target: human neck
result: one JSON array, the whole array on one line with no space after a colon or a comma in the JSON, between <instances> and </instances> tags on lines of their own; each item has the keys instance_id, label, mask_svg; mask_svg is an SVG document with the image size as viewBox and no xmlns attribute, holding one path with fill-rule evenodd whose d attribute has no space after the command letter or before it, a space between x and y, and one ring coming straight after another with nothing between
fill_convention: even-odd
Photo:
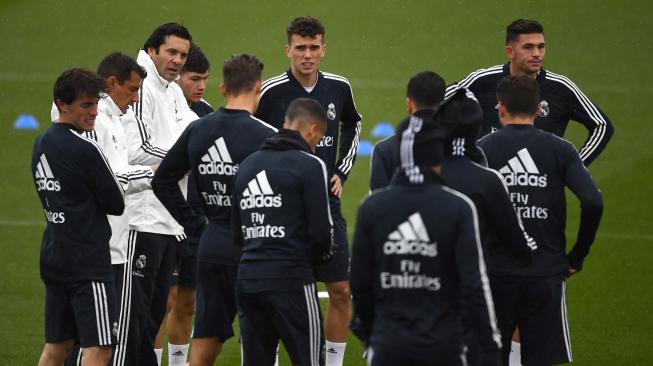
<instances>
[{"instance_id":1,"label":"human neck","mask_svg":"<svg viewBox=\"0 0 653 366\"><path fill-rule=\"evenodd\" d=\"M534 121L533 117L527 116L529 117L508 115L502 118L501 117L501 121L502 125L533 125Z\"/></svg>"},{"instance_id":2,"label":"human neck","mask_svg":"<svg viewBox=\"0 0 653 366\"><path fill-rule=\"evenodd\" d=\"M307 75L302 74L298 72L293 68L291 68L291 71L296 80L304 87L307 88L314 86L317 80L317 71L311 74Z\"/></svg>"},{"instance_id":3,"label":"human neck","mask_svg":"<svg viewBox=\"0 0 653 366\"><path fill-rule=\"evenodd\" d=\"M256 107L257 101L257 97L256 93L252 92L242 93L237 96L233 97L227 97L227 103L225 108L230 109L236 109L245 110L252 114L254 113Z\"/></svg>"},{"instance_id":4,"label":"human neck","mask_svg":"<svg viewBox=\"0 0 653 366\"><path fill-rule=\"evenodd\" d=\"M525 75L531 78L532 79L536 79L538 72L530 73L523 72L523 71L519 69L511 62L509 65L510 73L510 75L514 76Z\"/></svg>"}]
</instances>

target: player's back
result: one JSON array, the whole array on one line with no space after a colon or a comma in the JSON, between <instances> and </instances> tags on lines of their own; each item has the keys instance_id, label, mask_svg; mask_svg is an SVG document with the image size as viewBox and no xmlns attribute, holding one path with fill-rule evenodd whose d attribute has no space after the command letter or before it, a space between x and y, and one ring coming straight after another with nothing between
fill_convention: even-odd
<instances>
[{"instance_id":1,"label":"player's back","mask_svg":"<svg viewBox=\"0 0 653 366\"><path fill-rule=\"evenodd\" d=\"M493 273L494 261L500 266L506 261L513 266L520 266L530 262L530 250L520 222L515 214L505 186L499 173L494 170L477 164L467 157L456 155L449 155L442 161L441 174L447 186L467 196L475 205L478 216L480 233L489 273Z\"/></svg>"},{"instance_id":2,"label":"player's back","mask_svg":"<svg viewBox=\"0 0 653 366\"><path fill-rule=\"evenodd\" d=\"M384 349L418 358L448 357L457 354L461 345L461 314L462 308L459 276L457 271L456 244L466 234L459 231L465 226L463 222L471 217L470 205L462 198L445 187L433 183L421 185L391 185L385 189L378 190L365 200L360 209L359 220L364 219L371 237L367 238L373 252L375 272L375 309L373 330L369 341L377 349ZM466 235L474 235L472 228Z\"/></svg>"},{"instance_id":3,"label":"player's back","mask_svg":"<svg viewBox=\"0 0 653 366\"><path fill-rule=\"evenodd\" d=\"M238 171L241 162L252 153L258 150L265 139L276 132L272 127L252 117L250 113L244 110L221 108L215 112L207 115L192 123L180 139L184 139L187 145L188 159L205 213L212 225L206 230L215 231L214 235L203 236L199 248L198 256L206 260L237 265L240 250L228 239L231 221L231 209L234 177ZM219 236L224 238L211 243L203 241L214 239Z\"/></svg>"},{"instance_id":4,"label":"player's back","mask_svg":"<svg viewBox=\"0 0 653 366\"><path fill-rule=\"evenodd\" d=\"M55 123L38 138L35 143L32 160L32 170L37 191L45 213L47 224L41 247L41 275L44 280L101 280L109 278L112 274L109 247L111 233L106 214L119 215L124 211L124 201L121 187L114 176L106 160L95 143L80 135L69 123Z\"/></svg>"},{"instance_id":5,"label":"player's back","mask_svg":"<svg viewBox=\"0 0 653 366\"><path fill-rule=\"evenodd\" d=\"M486 153L489 167L498 171L502 175L511 195L511 199L527 233L537 241L538 250L533 253L533 264L517 273L528 276L546 276L564 273L568 265L565 254L566 241L565 236L566 211L565 180L568 175L567 169L578 155L574 147L568 142L550 133L542 131L531 125L521 125L509 124L501 130L486 136L478 142Z\"/></svg>"},{"instance_id":6,"label":"player's back","mask_svg":"<svg viewBox=\"0 0 653 366\"><path fill-rule=\"evenodd\" d=\"M301 136L294 131L282 130L279 134L267 139L262 149L248 157L243 163L235 180L234 194L239 210L238 217L242 243L242 254L239 266L238 280L257 280L259 284L266 284L260 289L271 290L282 290L288 286L314 282L312 268L316 258L322 255L323 246L332 244L332 221L328 207L327 194L326 167L320 159L309 153L310 149Z\"/></svg>"}]
</instances>

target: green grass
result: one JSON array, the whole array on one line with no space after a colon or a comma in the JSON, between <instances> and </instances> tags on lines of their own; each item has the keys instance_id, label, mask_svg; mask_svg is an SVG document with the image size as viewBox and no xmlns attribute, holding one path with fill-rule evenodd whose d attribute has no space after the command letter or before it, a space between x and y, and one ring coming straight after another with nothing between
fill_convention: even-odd
<instances>
[{"instance_id":1,"label":"green grass","mask_svg":"<svg viewBox=\"0 0 653 366\"><path fill-rule=\"evenodd\" d=\"M605 194L605 215L597 240L583 272L569 281L568 304L576 365L649 365L653 355L649 337L653 329L653 280L650 269L653 240L650 187L652 169L650 101L653 97L653 81L646 63L653 59L653 43L648 35L653 27L652 4L644 1L444 1L305 1L300 3L240 1L153 2L109 1L0 1L0 31L3 47L0 65L0 250L3 260L0 275L0 363L16 365L35 364L43 344L43 288L38 275L38 254L44 220L28 169L35 132L13 131L12 121L21 113L33 113L41 123L41 131L48 126L52 84L60 72L74 64L94 68L102 57L115 49L134 55L154 26L167 21L181 21L189 27L197 43L206 51L214 66L207 98L215 107L224 104L218 92L221 61L233 54L249 51L265 61L265 77L277 75L289 66L283 51L286 24L293 16L310 14L321 18L327 27L327 53L322 69L347 76L351 80L358 107L364 118L363 136L368 137L373 124L381 120L397 121L404 116L405 83L413 74L429 68L438 72L451 83L475 69L504 62L503 45L505 24L518 17L534 17L544 22L548 47L545 67L571 77L614 121L616 133L606 152L589 169ZM369 159L360 157L344 189L343 210L352 231L357 205L367 192ZM236 341L229 341L218 363L225 365L238 364L239 352ZM569 196L568 236L572 242L577 228L578 207L574 198ZM359 343L352 337L347 348L346 365L362 365ZM578 145L584 138L584 131L572 123L567 136Z\"/></svg>"}]
</instances>

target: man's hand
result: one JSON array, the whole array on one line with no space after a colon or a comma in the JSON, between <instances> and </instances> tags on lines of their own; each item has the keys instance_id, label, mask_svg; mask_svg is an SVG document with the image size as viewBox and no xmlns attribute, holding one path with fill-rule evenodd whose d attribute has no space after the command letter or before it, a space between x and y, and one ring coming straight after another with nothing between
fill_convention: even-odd
<instances>
[{"instance_id":1,"label":"man's hand","mask_svg":"<svg viewBox=\"0 0 653 366\"><path fill-rule=\"evenodd\" d=\"M157 173L156 172L159 166L159 164L155 164L150 167L153 173Z\"/></svg>"},{"instance_id":2,"label":"man's hand","mask_svg":"<svg viewBox=\"0 0 653 366\"><path fill-rule=\"evenodd\" d=\"M342 183L340 177L336 174L334 174L331 179L332 186L331 190L332 194L339 198L340 198L342 191Z\"/></svg>"},{"instance_id":3,"label":"man's hand","mask_svg":"<svg viewBox=\"0 0 653 366\"><path fill-rule=\"evenodd\" d=\"M569 267L566 274L566 278L568 278L579 272L574 268L572 267Z\"/></svg>"}]
</instances>

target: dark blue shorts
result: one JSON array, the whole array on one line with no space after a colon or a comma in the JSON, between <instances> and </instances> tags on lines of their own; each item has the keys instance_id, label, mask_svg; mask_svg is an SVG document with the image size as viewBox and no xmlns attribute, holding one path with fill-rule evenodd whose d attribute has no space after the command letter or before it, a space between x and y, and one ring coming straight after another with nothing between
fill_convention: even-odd
<instances>
[{"instance_id":1,"label":"dark blue shorts","mask_svg":"<svg viewBox=\"0 0 653 366\"><path fill-rule=\"evenodd\" d=\"M170 286L181 285L188 288L196 288L197 266L197 250L198 242L189 238L184 246L180 245L176 255L175 267L171 275L170 282Z\"/></svg>"},{"instance_id":2,"label":"dark blue shorts","mask_svg":"<svg viewBox=\"0 0 653 366\"><path fill-rule=\"evenodd\" d=\"M82 348L100 346L110 346L117 343L118 321L118 304L116 298L116 294L113 282L84 281L71 283L51 282L45 284L45 343L57 343L72 339L78 341Z\"/></svg>"},{"instance_id":3,"label":"dark blue shorts","mask_svg":"<svg viewBox=\"0 0 653 366\"><path fill-rule=\"evenodd\" d=\"M242 287L237 290L239 321L241 333L241 344L243 352L243 366L270 366L274 364L276 351L279 341L282 341L288 353L293 365L323 365L325 357L324 340L319 303L314 282L303 286L301 291L267 291L250 293L242 291Z\"/></svg>"},{"instance_id":4,"label":"dark blue shorts","mask_svg":"<svg viewBox=\"0 0 653 366\"><path fill-rule=\"evenodd\" d=\"M561 358L563 350L559 348L569 344L568 333L564 333L561 326L564 298L563 293L564 289L562 276L523 278L513 278L505 276L491 276L490 282L495 308L498 326L505 346L502 350L502 360L507 365L510 351L509 343L516 326L520 329L522 363L530 365L550 365L565 361ZM566 324L566 313L564 317Z\"/></svg>"},{"instance_id":5,"label":"dark blue shorts","mask_svg":"<svg viewBox=\"0 0 653 366\"><path fill-rule=\"evenodd\" d=\"M345 281L349 281L350 263L350 258L347 231L347 223L342 215L339 200L330 197L330 205L334 228L334 237L335 249L334 254L331 260L323 264L319 265L315 268L315 277L318 282L323 282L328 283L332 282Z\"/></svg>"},{"instance_id":6,"label":"dark blue shorts","mask_svg":"<svg viewBox=\"0 0 653 366\"><path fill-rule=\"evenodd\" d=\"M234 333L232 325L237 312L236 308L235 291L237 267L228 265L203 262L199 260L197 268L196 311L194 325L193 338L197 338L218 337L223 343L234 335Z\"/></svg>"}]
</instances>

